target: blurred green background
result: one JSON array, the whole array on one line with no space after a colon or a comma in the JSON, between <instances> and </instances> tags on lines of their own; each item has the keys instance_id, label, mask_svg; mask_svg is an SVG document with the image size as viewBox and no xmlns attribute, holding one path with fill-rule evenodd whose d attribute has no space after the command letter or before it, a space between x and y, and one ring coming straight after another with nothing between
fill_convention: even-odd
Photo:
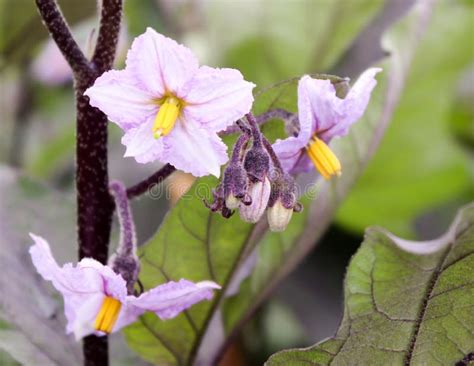
<instances>
[{"instance_id":1,"label":"blurred green background","mask_svg":"<svg viewBox=\"0 0 474 366\"><path fill-rule=\"evenodd\" d=\"M363 230L369 225L381 225L400 236L422 239L433 238L443 232L459 207L474 199L474 2L467 0L439 1L434 8L428 28L416 51L402 98L380 147L364 173L339 210L335 222L319 246L305 262L279 289L271 301L245 330L243 341L256 364L278 349L311 344L335 331L341 308L342 278L347 261L361 241ZM239 68L246 78L261 87L308 72L332 72L344 76L356 76L361 70L356 56L349 52L352 43L361 31L365 32L365 56L376 61L384 54L377 43L383 31L407 11L413 1L353 0L251 0L194 1L126 0L125 5L124 27L116 65L122 67L127 49L134 37L150 26L192 48L203 64ZM48 37L31 0L0 0L0 163L15 167L64 191L73 192L74 156L74 104L70 74ZM64 0L59 2L81 47L90 54L97 21L95 1ZM131 184L156 169L157 165L140 166L129 159L124 159L119 128L110 124L110 175ZM142 243L155 231L167 207L167 202L143 199L133 204L139 226L139 238ZM312 313L308 319L302 315Z\"/></svg>"}]
</instances>

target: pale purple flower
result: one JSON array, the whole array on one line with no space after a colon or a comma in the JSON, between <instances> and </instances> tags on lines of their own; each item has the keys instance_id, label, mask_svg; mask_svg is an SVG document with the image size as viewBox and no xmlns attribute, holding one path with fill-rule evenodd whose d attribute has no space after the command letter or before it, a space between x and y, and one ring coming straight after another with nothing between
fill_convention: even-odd
<instances>
[{"instance_id":1,"label":"pale purple flower","mask_svg":"<svg viewBox=\"0 0 474 366\"><path fill-rule=\"evenodd\" d=\"M296 135L283 140L277 140L273 147L279 158L284 169L288 172L294 173L303 172L311 170L314 164L319 172L327 179L334 175L340 175L341 171L340 163L327 145L332 138L346 135L351 125L361 118L368 104L373 89L377 82L374 76L382 70L378 68L370 68L361 75L344 99L337 97L335 88L329 80L314 79L306 75L301 78L298 85L298 114L300 128Z\"/></svg>"},{"instance_id":2,"label":"pale purple flower","mask_svg":"<svg viewBox=\"0 0 474 366\"><path fill-rule=\"evenodd\" d=\"M116 331L133 322L146 311L154 312L163 320L172 318L191 306L205 299L211 299L213 294L212 290L221 288L216 283L209 281L195 283L182 279L178 282L171 281L143 293L139 297L128 295L125 280L110 268L91 258L84 258L75 266L69 263L60 268L52 255L49 245L43 238L30 234L35 243L30 249L31 258L39 274L45 279L51 281L53 285L63 296L67 322L66 333L72 333L79 339L90 334L103 335Z\"/></svg>"},{"instance_id":3,"label":"pale purple flower","mask_svg":"<svg viewBox=\"0 0 474 366\"><path fill-rule=\"evenodd\" d=\"M149 28L146 32L135 39L128 54L125 69L120 71L113 70L105 73L85 93L90 99L90 104L100 109L126 132L121 141L127 147L125 156L134 157L138 163L147 163L157 160L174 165L176 168L197 176L212 174L219 178L221 165L227 162L227 148L217 134L250 111L253 100L252 90L255 84L245 81L239 70L229 69L217 69L199 65L191 50Z\"/></svg>"}]
</instances>

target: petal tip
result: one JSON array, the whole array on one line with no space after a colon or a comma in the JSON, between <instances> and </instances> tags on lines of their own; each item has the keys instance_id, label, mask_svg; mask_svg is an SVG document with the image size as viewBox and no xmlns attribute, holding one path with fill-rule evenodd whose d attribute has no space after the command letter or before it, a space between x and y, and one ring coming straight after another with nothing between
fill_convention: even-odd
<instances>
[{"instance_id":1,"label":"petal tip","mask_svg":"<svg viewBox=\"0 0 474 366\"><path fill-rule=\"evenodd\" d=\"M196 286L200 288L213 289L221 289L222 287L216 283L212 281L202 281L197 283L196 282Z\"/></svg>"}]
</instances>

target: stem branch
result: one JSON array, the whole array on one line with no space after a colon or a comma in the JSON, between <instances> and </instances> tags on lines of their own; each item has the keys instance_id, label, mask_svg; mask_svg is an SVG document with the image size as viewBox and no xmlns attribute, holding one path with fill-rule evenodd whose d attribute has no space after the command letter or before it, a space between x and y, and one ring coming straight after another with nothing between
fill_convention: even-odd
<instances>
[{"instance_id":1,"label":"stem branch","mask_svg":"<svg viewBox=\"0 0 474 366\"><path fill-rule=\"evenodd\" d=\"M67 61L76 76L80 76L84 73L88 73L92 70L90 64L74 39L66 22L57 4L56 0L36 0L36 4L44 23L58 47Z\"/></svg>"},{"instance_id":2,"label":"stem branch","mask_svg":"<svg viewBox=\"0 0 474 366\"><path fill-rule=\"evenodd\" d=\"M163 181L176 170L175 167L169 164L166 164L159 170L144 180L131 187L127 189L127 195L129 199L136 197L148 191L150 187Z\"/></svg>"}]
</instances>

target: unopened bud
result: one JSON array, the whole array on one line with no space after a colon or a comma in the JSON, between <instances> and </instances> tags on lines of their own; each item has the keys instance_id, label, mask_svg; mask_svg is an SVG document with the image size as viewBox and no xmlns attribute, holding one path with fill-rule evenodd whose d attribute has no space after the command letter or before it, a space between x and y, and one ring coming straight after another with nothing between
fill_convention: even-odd
<instances>
[{"instance_id":1,"label":"unopened bud","mask_svg":"<svg viewBox=\"0 0 474 366\"><path fill-rule=\"evenodd\" d=\"M281 201L279 199L272 207L268 208L267 213L267 217L269 225L271 231L276 232L281 232L285 230L291 219L293 212L293 208L287 208L283 206Z\"/></svg>"},{"instance_id":2,"label":"unopened bud","mask_svg":"<svg viewBox=\"0 0 474 366\"><path fill-rule=\"evenodd\" d=\"M110 265L114 271L122 276L126 283L128 293L133 295L134 286L137 281L140 270L140 263L138 257L133 253L129 253L125 254L120 254L112 256L109 261Z\"/></svg>"},{"instance_id":3,"label":"unopened bud","mask_svg":"<svg viewBox=\"0 0 474 366\"><path fill-rule=\"evenodd\" d=\"M283 174L276 177L272 183L271 193L268 204L267 216L269 225L271 231L280 232L285 230L291 219L293 211L297 212L301 211L301 205L297 203L296 190L296 184L292 176L288 174Z\"/></svg>"},{"instance_id":4,"label":"unopened bud","mask_svg":"<svg viewBox=\"0 0 474 366\"><path fill-rule=\"evenodd\" d=\"M238 208L240 204L240 200L235 196L232 193L228 195L225 200L226 206L227 208L232 209L236 209Z\"/></svg>"},{"instance_id":5,"label":"unopened bud","mask_svg":"<svg viewBox=\"0 0 474 366\"><path fill-rule=\"evenodd\" d=\"M336 92L336 96L341 99L344 99L347 95L349 93L350 87L349 81L351 81L347 78L345 78L341 80L336 82L333 82L333 86L334 86Z\"/></svg>"},{"instance_id":6,"label":"unopened bud","mask_svg":"<svg viewBox=\"0 0 474 366\"><path fill-rule=\"evenodd\" d=\"M246 172L240 163L231 162L224 172L223 186L225 202L227 208L231 209L235 209L239 207L240 201L247 195L248 183L248 178Z\"/></svg>"},{"instance_id":7,"label":"unopened bud","mask_svg":"<svg viewBox=\"0 0 474 366\"><path fill-rule=\"evenodd\" d=\"M250 184L249 193L251 200L251 204L247 206L243 205L240 206L240 216L242 220L247 222L254 223L258 222L261 217L265 211L267 206L270 195L271 190L271 186L270 182L268 178L264 178L263 182L258 181Z\"/></svg>"}]
</instances>

